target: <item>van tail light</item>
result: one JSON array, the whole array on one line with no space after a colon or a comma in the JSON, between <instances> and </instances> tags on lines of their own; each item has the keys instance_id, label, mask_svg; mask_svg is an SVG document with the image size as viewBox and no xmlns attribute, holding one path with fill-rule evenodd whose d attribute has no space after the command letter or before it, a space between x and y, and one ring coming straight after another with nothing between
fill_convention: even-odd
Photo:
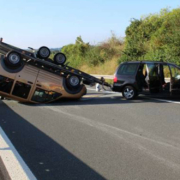
<instances>
[{"instance_id":1,"label":"van tail light","mask_svg":"<svg viewBox=\"0 0 180 180\"><path fill-rule=\"evenodd\" d=\"M116 76L115 76L113 80L115 84L118 80Z\"/></svg>"}]
</instances>

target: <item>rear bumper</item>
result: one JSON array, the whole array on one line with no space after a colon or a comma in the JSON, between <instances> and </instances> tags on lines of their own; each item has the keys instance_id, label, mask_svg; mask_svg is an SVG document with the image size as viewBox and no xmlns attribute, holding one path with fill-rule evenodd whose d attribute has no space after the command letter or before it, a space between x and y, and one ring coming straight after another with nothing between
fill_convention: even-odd
<instances>
[{"instance_id":1,"label":"rear bumper","mask_svg":"<svg viewBox=\"0 0 180 180\"><path fill-rule=\"evenodd\" d=\"M118 92L122 92L123 86L123 85L118 84L117 86L114 82L112 89L113 91Z\"/></svg>"}]
</instances>

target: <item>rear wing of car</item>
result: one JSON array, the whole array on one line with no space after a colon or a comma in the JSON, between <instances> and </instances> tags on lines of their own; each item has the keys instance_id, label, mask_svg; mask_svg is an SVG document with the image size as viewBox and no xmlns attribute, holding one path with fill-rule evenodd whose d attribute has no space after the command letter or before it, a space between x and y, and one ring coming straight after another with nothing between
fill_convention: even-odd
<instances>
[{"instance_id":1,"label":"rear wing of car","mask_svg":"<svg viewBox=\"0 0 180 180\"><path fill-rule=\"evenodd\" d=\"M15 51L20 54L23 60L24 61L32 65L40 68L55 74L66 77L69 75L75 75L82 79L83 83L85 84L92 85L96 83L109 87L111 87L111 85L107 83L103 77L99 79L91 75L79 70L67 65L68 64L62 65L58 65L53 63L53 61L51 62L47 61L43 59L40 59L34 56L34 53L32 53L26 50L21 49L6 43L4 43L2 38L0 38L0 53L6 56L7 53L11 51Z\"/></svg>"}]
</instances>

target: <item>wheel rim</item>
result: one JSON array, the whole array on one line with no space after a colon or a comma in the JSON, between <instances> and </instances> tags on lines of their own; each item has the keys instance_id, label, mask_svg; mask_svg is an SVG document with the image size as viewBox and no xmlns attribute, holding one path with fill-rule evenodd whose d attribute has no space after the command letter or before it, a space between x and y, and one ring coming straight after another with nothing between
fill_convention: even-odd
<instances>
[{"instance_id":1,"label":"wheel rim","mask_svg":"<svg viewBox=\"0 0 180 180\"><path fill-rule=\"evenodd\" d=\"M59 64L63 64L65 61L66 60L64 55L63 54L59 54L56 56L56 60Z\"/></svg>"},{"instance_id":2,"label":"wheel rim","mask_svg":"<svg viewBox=\"0 0 180 180\"><path fill-rule=\"evenodd\" d=\"M20 60L20 56L18 54L14 53L13 53L9 55L9 61L13 64L18 64Z\"/></svg>"},{"instance_id":3,"label":"wheel rim","mask_svg":"<svg viewBox=\"0 0 180 180\"><path fill-rule=\"evenodd\" d=\"M128 87L127 88L126 87L124 91L124 95L127 99L131 99L134 95L134 89L132 88Z\"/></svg>"},{"instance_id":4,"label":"wheel rim","mask_svg":"<svg viewBox=\"0 0 180 180\"><path fill-rule=\"evenodd\" d=\"M69 81L72 87L73 86L77 86L79 83L79 78L76 76L71 76L70 81Z\"/></svg>"},{"instance_id":5,"label":"wheel rim","mask_svg":"<svg viewBox=\"0 0 180 180\"><path fill-rule=\"evenodd\" d=\"M45 58L49 56L49 50L48 49L44 47L45 48L42 48L39 52L41 56Z\"/></svg>"}]
</instances>

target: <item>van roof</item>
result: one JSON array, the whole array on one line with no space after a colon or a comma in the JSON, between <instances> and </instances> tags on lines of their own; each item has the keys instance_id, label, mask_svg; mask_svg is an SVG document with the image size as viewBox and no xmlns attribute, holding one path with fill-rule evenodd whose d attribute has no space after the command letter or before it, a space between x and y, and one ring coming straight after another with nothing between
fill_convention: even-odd
<instances>
[{"instance_id":1,"label":"van roof","mask_svg":"<svg viewBox=\"0 0 180 180\"><path fill-rule=\"evenodd\" d=\"M144 60L140 61L132 61L134 60L130 61L124 62L124 64L129 63L152 63L165 64L172 64L178 66L174 63L172 63L160 61Z\"/></svg>"}]
</instances>

